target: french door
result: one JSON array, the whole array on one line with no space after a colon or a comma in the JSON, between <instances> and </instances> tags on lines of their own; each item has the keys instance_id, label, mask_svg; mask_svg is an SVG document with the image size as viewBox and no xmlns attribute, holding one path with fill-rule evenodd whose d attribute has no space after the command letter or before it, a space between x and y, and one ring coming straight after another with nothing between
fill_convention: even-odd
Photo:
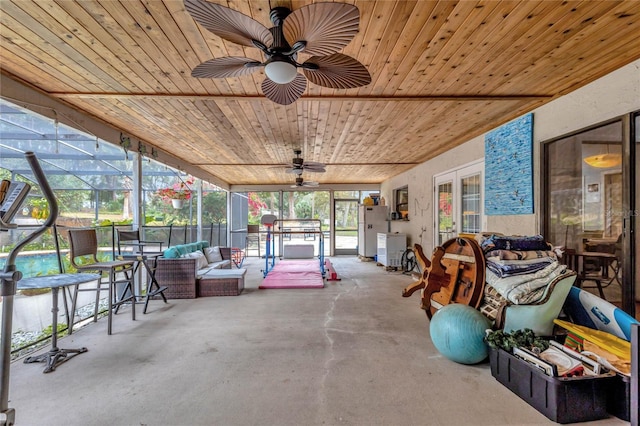
<instances>
[{"instance_id":1,"label":"french door","mask_svg":"<svg viewBox=\"0 0 640 426\"><path fill-rule=\"evenodd\" d=\"M462 233L477 233L481 231L483 224L484 212L483 205L484 193L483 186L484 162L479 162L434 177L435 192L434 206L437 206L435 221L436 226L435 241L435 246L439 246L448 240Z\"/></svg>"}]
</instances>

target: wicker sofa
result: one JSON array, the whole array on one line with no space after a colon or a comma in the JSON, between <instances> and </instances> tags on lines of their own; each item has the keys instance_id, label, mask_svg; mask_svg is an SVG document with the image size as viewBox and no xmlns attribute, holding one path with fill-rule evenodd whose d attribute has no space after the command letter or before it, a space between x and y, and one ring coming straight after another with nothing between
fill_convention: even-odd
<instances>
[{"instance_id":1,"label":"wicker sofa","mask_svg":"<svg viewBox=\"0 0 640 426\"><path fill-rule=\"evenodd\" d=\"M232 270L231 247L210 247L207 241L198 242L174 246L164 251L162 256L158 258L157 267L155 274L156 279L159 285L168 287L164 294L170 299L193 298L200 296L227 295L236 295L240 293L244 286L245 269ZM199 290L202 283L206 287L201 294ZM217 287L222 290L217 292Z\"/></svg>"}]
</instances>

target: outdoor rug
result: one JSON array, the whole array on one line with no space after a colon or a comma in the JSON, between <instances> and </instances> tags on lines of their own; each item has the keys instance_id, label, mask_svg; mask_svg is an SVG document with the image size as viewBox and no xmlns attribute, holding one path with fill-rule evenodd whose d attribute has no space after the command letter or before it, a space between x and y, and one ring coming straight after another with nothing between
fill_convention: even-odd
<instances>
[{"instance_id":1,"label":"outdoor rug","mask_svg":"<svg viewBox=\"0 0 640 426\"><path fill-rule=\"evenodd\" d=\"M276 263L271 271L267 274L259 288L262 289L293 289L320 288L324 288L324 281L320 269L319 260L281 260Z\"/></svg>"}]
</instances>

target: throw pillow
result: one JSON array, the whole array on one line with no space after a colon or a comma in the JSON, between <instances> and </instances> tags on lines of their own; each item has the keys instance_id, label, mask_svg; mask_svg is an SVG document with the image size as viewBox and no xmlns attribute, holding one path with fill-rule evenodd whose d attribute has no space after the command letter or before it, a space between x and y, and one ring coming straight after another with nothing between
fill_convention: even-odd
<instances>
[{"instance_id":1,"label":"throw pillow","mask_svg":"<svg viewBox=\"0 0 640 426\"><path fill-rule=\"evenodd\" d=\"M195 258L196 260L196 270L198 270L207 267L208 263L207 259L203 253L199 251L189 253L184 256L186 258Z\"/></svg>"},{"instance_id":2,"label":"throw pillow","mask_svg":"<svg viewBox=\"0 0 640 426\"><path fill-rule=\"evenodd\" d=\"M181 255L178 250L174 247L170 248L169 248L164 251L163 257L170 259L176 259L180 257Z\"/></svg>"},{"instance_id":3,"label":"throw pillow","mask_svg":"<svg viewBox=\"0 0 640 426\"><path fill-rule=\"evenodd\" d=\"M204 252L206 257L208 261L208 263L213 263L222 261L223 259L218 246L214 247L208 247L204 249Z\"/></svg>"}]
</instances>

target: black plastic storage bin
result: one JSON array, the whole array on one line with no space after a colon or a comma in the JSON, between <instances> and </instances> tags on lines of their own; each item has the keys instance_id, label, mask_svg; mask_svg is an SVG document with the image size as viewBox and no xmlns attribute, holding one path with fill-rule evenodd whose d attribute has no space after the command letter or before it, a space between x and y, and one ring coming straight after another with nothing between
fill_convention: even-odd
<instances>
[{"instance_id":1,"label":"black plastic storage bin","mask_svg":"<svg viewBox=\"0 0 640 426\"><path fill-rule=\"evenodd\" d=\"M630 421L630 384L631 380L630 377L619 374L618 373L616 378L613 382L610 391L608 392L607 407L607 411L611 414L625 421Z\"/></svg>"},{"instance_id":2,"label":"black plastic storage bin","mask_svg":"<svg viewBox=\"0 0 640 426\"><path fill-rule=\"evenodd\" d=\"M492 349L490 355L491 374L501 383L551 420L560 423L570 423L597 420L609 417L607 406L607 395L616 377L613 372L595 377L586 376L567 378L550 377L526 362L501 349Z\"/></svg>"}]
</instances>

